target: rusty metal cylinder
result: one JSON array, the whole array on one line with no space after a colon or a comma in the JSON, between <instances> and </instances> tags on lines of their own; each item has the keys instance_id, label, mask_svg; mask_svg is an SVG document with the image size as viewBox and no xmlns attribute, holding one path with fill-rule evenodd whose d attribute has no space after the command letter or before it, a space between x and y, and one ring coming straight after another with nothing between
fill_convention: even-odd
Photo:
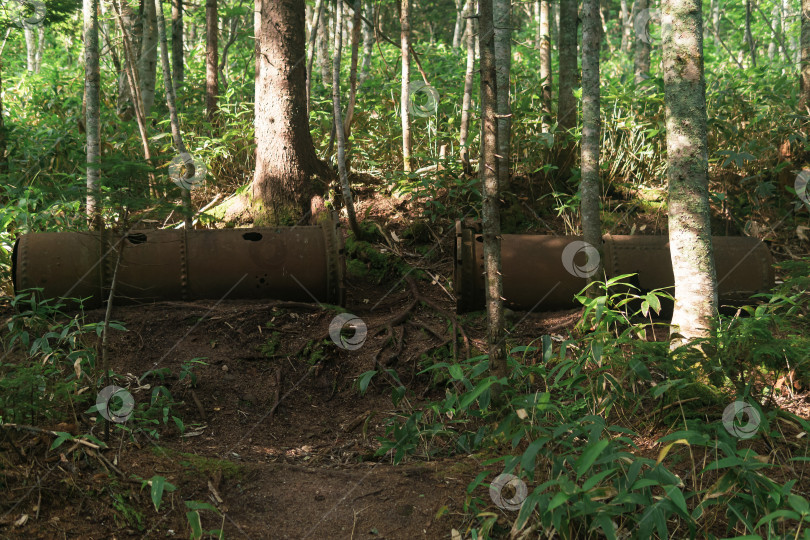
<instances>
[{"instance_id":1,"label":"rusty metal cylinder","mask_svg":"<svg viewBox=\"0 0 810 540\"><path fill-rule=\"evenodd\" d=\"M573 297L586 286L592 260L588 255L589 246L578 236L518 235L504 234L501 243L501 259L505 305L514 310L548 311L573 308L580 305ZM772 260L768 247L758 239L747 237L713 237L714 255L717 272L720 305L738 305L751 301L752 295L769 291L774 283ZM642 236L604 235L601 248L605 274L608 279L626 274L638 274L625 280L639 288L631 292L641 294L666 287L669 294L673 294L674 279L667 236ZM454 283L458 313L483 309L485 304L483 242L479 225L456 223L456 237Z\"/></svg>"},{"instance_id":2,"label":"rusty metal cylinder","mask_svg":"<svg viewBox=\"0 0 810 540\"><path fill-rule=\"evenodd\" d=\"M44 298L89 298L83 305L90 307L101 305L108 297L117 259L120 255L116 277L115 303L140 303L164 300L228 299L271 299L338 304L345 303L343 242L337 223L329 222L319 226L210 230L151 230L131 231L125 234L88 232L34 233L20 236L15 244L12 269L15 291L40 287Z\"/></svg>"}]
</instances>

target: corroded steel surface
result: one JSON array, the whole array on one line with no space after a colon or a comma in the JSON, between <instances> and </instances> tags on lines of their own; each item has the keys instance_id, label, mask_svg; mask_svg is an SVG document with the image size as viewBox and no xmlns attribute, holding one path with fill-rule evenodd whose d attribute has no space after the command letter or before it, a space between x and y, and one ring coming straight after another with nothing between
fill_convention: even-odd
<instances>
[{"instance_id":1,"label":"corroded steel surface","mask_svg":"<svg viewBox=\"0 0 810 540\"><path fill-rule=\"evenodd\" d=\"M22 235L15 245L13 268L15 291L41 287L45 298L91 298L85 306L98 306L107 298L116 261L121 256L116 281L116 302L150 302L162 300L265 298L311 302L316 301L342 305L345 301L343 243L337 223L330 222L319 226L210 230L153 230L131 231L122 236L113 233L83 232L37 233Z\"/></svg>"},{"instance_id":2,"label":"corroded steel surface","mask_svg":"<svg viewBox=\"0 0 810 540\"><path fill-rule=\"evenodd\" d=\"M575 242L582 242L582 238L574 236L522 235L504 234L502 238L501 250L504 297L506 306L515 310L545 311L572 308L580 305L573 297L587 285L586 276L570 271L571 262L566 269L563 253L566 247ZM771 255L766 245L753 237L713 237L719 296L721 305L738 305L743 302L750 302L752 295L770 290L773 286L774 279ZM642 294L655 289L667 288L668 293L673 294L674 281L669 250L669 242L667 236L626 236L604 235L601 248L605 274L608 279L625 274L639 274L625 280L640 288L635 293ZM482 309L485 301L482 240L477 223L460 223L456 224L456 245L454 283L458 312ZM587 263L588 257L580 251L573 259L574 266L581 267Z\"/></svg>"}]
</instances>

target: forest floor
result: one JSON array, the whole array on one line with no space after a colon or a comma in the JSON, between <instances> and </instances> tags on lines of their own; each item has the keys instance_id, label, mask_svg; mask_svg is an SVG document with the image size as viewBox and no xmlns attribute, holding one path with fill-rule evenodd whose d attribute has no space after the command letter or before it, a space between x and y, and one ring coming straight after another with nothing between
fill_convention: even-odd
<instances>
[{"instance_id":1,"label":"forest floor","mask_svg":"<svg viewBox=\"0 0 810 540\"><path fill-rule=\"evenodd\" d=\"M391 360L392 346L379 355L388 336L375 332L412 307L414 292L407 280L397 278L378 285L368 280L348 279L346 310L363 319L370 330L367 342L354 352L329 345L301 354L308 344L323 342L335 312L317 306L307 307L269 301L235 301L162 302L148 305L116 306L111 319L121 322L128 331L111 333L108 349L111 370L127 377L135 402L148 402L153 387L164 384L177 402L170 414L183 420L185 431L161 424L158 439L141 430L114 430L102 454L73 443L49 451L54 436L43 433L17 433L10 444L0 443L0 465L8 488L2 496L8 509L0 518L0 538L125 538L186 537L189 533L185 501L208 502L220 511L200 510L203 530L223 529L227 538L319 538L384 539L449 538L454 528L465 539L475 516L465 511L468 484L483 470L486 456L460 455L431 459L409 458L395 467L390 456L375 457L388 418L444 396L444 390L433 386L430 375L420 374L419 357L449 337L447 313L455 313L455 303L440 281L414 280L422 299L393 330L407 332L400 353ZM580 309L560 312L520 314L512 320L511 339L526 344L544 334L565 334L579 321ZM389 362L410 394L395 408L385 378L376 377L362 396L356 385L359 375ZM76 423L49 426L46 420L38 427L77 434L88 432L104 441L103 429L89 416L77 410ZM482 313L460 317L473 349L484 349L486 325ZM431 268L433 275L448 277L452 272L452 235L437 244L441 254ZM667 426L658 425L636 441L640 453L654 458L658 453L657 438L667 433ZM144 481L158 475L173 485L156 512ZM793 395L790 409L807 419L810 415L807 392ZM183 365L198 358L195 386L179 377ZM103 309L86 312L88 322L104 320ZM784 470L786 477L795 474L810 492L810 483L802 472ZM508 522L517 514L490 506ZM486 481L475 490L488 502ZM0 306L0 319L11 315L11 306ZM150 369L162 374L140 379ZM684 478L690 474L688 462L684 462ZM623 419L630 425L645 419ZM11 462L27 466L7 468Z\"/></svg>"}]
</instances>

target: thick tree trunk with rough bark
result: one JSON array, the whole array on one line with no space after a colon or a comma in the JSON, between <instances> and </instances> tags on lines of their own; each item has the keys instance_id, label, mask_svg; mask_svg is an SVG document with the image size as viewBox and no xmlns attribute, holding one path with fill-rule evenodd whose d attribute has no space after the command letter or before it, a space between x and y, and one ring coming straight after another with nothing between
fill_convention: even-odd
<instances>
[{"instance_id":1,"label":"thick tree trunk with rough bark","mask_svg":"<svg viewBox=\"0 0 810 540\"><path fill-rule=\"evenodd\" d=\"M582 102L581 177L580 189L581 193L580 208L584 241L600 252L600 263L594 272L588 276L589 280L602 280L601 264L602 238L600 215L600 185L599 165L601 120L600 115L600 50L602 29L599 18L599 0L584 0L582 12L583 25L582 36ZM590 297L594 297L601 292L594 287L587 290Z\"/></svg>"},{"instance_id":2,"label":"thick tree trunk with rough bark","mask_svg":"<svg viewBox=\"0 0 810 540\"><path fill-rule=\"evenodd\" d=\"M651 47L649 42L648 44L647 34L643 28L635 28L635 33L634 74L634 79L637 84L648 78L650 69L650 57ZM648 0L636 0L633 15L633 22L639 20L639 16L643 11L648 9L649 5Z\"/></svg>"},{"instance_id":3,"label":"thick tree trunk with rough bark","mask_svg":"<svg viewBox=\"0 0 810 540\"><path fill-rule=\"evenodd\" d=\"M511 57L511 0L493 0L493 17L495 36L494 52L496 67L496 99L497 103L496 114L498 130L497 139L497 170L500 189L508 189L510 177L510 134L511 130L510 85Z\"/></svg>"},{"instance_id":4,"label":"thick tree trunk with rough bark","mask_svg":"<svg viewBox=\"0 0 810 540\"><path fill-rule=\"evenodd\" d=\"M810 104L810 0L802 0L801 5L801 28L800 32L801 40L801 58L800 101L799 106L800 110L800 114L810 114L807 109Z\"/></svg>"},{"instance_id":5,"label":"thick tree trunk with rough bark","mask_svg":"<svg viewBox=\"0 0 810 540\"><path fill-rule=\"evenodd\" d=\"M154 103L156 79L158 35L156 13L154 3L146 0L143 5L143 11L140 54L138 58L138 78L144 114L148 116Z\"/></svg>"},{"instance_id":6,"label":"thick tree trunk with rough bark","mask_svg":"<svg viewBox=\"0 0 810 540\"><path fill-rule=\"evenodd\" d=\"M206 101L207 117L209 122L213 122L218 108L218 9L217 0L206 0Z\"/></svg>"},{"instance_id":7,"label":"thick tree trunk with rough bark","mask_svg":"<svg viewBox=\"0 0 810 540\"><path fill-rule=\"evenodd\" d=\"M98 29L97 0L83 0L83 22L85 66L86 138L86 187L87 191L86 210L89 226L93 229L99 230L102 226L101 217L100 154L100 69L99 62Z\"/></svg>"},{"instance_id":8,"label":"thick tree trunk with rough bark","mask_svg":"<svg viewBox=\"0 0 810 540\"><path fill-rule=\"evenodd\" d=\"M304 30L304 4L298 0L255 0L256 75L255 102L256 166L251 190L254 219L257 224L295 224L310 211L315 216L321 208L324 186L332 176L326 165L317 158L309 128L306 98L306 70L298 62L305 55Z\"/></svg>"},{"instance_id":9,"label":"thick tree trunk with rough bark","mask_svg":"<svg viewBox=\"0 0 810 540\"><path fill-rule=\"evenodd\" d=\"M709 335L717 308L717 283L711 238L708 181L707 122L702 32L702 0L663 0L662 21L663 63L665 91L669 193L668 206L669 237L675 287L675 302L671 329L673 346Z\"/></svg>"},{"instance_id":10,"label":"thick tree trunk with rough bark","mask_svg":"<svg viewBox=\"0 0 810 540\"><path fill-rule=\"evenodd\" d=\"M175 90L181 89L184 79L184 70L183 9L183 0L172 0L172 69L173 83Z\"/></svg>"},{"instance_id":11,"label":"thick tree trunk with rough bark","mask_svg":"<svg viewBox=\"0 0 810 540\"><path fill-rule=\"evenodd\" d=\"M481 77L481 116L482 134L479 173L482 181L482 216L483 250L485 274L486 308L488 323L488 350L490 370L498 377L504 377L508 374L504 338L503 288L501 272L501 249L499 195L497 171L497 124L496 120L497 92L494 33L493 0L479 0L479 41Z\"/></svg>"},{"instance_id":12,"label":"thick tree trunk with rough bark","mask_svg":"<svg viewBox=\"0 0 810 540\"><path fill-rule=\"evenodd\" d=\"M411 172L411 140L409 106L410 100L409 90L410 76L410 0L401 0L400 20L401 28L401 52L402 58L401 81L401 103L402 151L403 167L404 172Z\"/></svg>"},{"instance_id":13,"label":"thick tree trunk with rough bark","mask_svg":"<svg viewBox=\"0 0 810 540\"><path fill-rule=\"evenodd\" d=\"M468 141L469 132L472 94L472 90L474 79L475 57L475 23L476 19L473 17L475 8L475 0L467 0L465 9L466 31L465 29L467 54L466 63L465 81L462 102L462 107L460 131L460 156L465 174L472 174L472 169L469 156Z\"/></svg>"},{"instance_id":14,"label":"thick tree trunk with rough bark","mask_svg":"<svg viewBox=\"0 0 810 540\"><path fill-rule=\"evenodd\" d=\"M541 98L542 106L542 128L543 132L549 132L551 128L552 118L552 88L553 80L551 66L551 46L550 23L550 0L539 0L540 7L539 11L540 17L539 29L540 35L540 76L543 81Z\"/></svg>"}]
</instances>

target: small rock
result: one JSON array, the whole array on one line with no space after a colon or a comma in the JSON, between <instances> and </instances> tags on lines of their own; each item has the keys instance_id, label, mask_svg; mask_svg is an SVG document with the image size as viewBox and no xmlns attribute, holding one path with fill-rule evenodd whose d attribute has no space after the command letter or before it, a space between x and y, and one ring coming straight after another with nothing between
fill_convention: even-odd
<instances>
[{"instance_id":1,"label":"small rock","mask_svg":"<svg viewBox=\"0 0 810 540\"><path fill-rule=\"evenodd\" d=\"M221 369L223 372L227 372L229 370L228 366L223 364L221 368Z\"/></svg>"}]
</instances>

